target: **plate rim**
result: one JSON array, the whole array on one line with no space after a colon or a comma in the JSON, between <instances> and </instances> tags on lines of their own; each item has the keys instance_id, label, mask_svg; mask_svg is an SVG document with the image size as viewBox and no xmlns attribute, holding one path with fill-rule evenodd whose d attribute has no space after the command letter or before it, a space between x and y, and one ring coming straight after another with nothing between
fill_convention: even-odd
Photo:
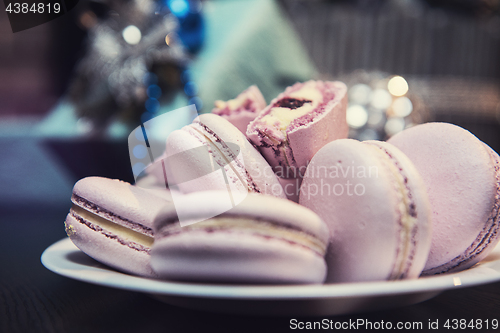
<instances>
[{"instance_id":1,"label":"plate rim","mask_svg":"<svg viewBox=\"0 0 500 333\"><path fill-rule=\"evenodd\" d=\"M78 263L71 262L65 258L71 252L82 252L66 237L48 246L41 255L41 262L49 270L57 274L80 281L108 287L160 295L173 296L228 299L267 300L286 300L309 299L342 298L388 296L432 292L439 292L447 290L475 286L500 281L500 266L497 270L490 267L491 263L500 262L500 258L486 263L480 263L471 268L460 272L405 280L305 285L226 285L180 282L161 280L130 275L111 269L101 263L102 267L91 267ZM76 270L66 269L60 266L62 262L82 269ZM500 254L500 245L491 252ZM93 278L88 277L93 273L100 272ZM116 279L101 278L110 276Z\"/></svg>"}]
</instances>

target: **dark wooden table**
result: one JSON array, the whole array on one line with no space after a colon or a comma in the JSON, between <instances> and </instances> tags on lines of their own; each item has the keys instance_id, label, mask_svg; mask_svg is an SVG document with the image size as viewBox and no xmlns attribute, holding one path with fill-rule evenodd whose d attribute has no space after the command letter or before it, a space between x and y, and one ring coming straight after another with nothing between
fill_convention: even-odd
<instances>
[{"instance_id":1,"label":"dark wooden table","mask_svg":"<svg viewBox=\"0 0 500 333\"><path fill-rule=\"evenodd\" d=\"M41 254L46 247L65 236L63 222L70 204L63 204L43 207L23 206L0 207L1 224L0 243L0 333L27 332L217 332L272 332L289 331L291 317L260 317L214 314L175 307L160 302L144 294L103 287L77 281L60 276L44 268L40 261ZM363 319L375 322L423 322L425 332L429 320L443 323L448 319L500 319L500 282L476 287L459 289L445 292L431 300L416 305L382 311L328 318L335 322ZM295 318L301 321L317 321L325 318Z\"/></svg>"}]
</instances>

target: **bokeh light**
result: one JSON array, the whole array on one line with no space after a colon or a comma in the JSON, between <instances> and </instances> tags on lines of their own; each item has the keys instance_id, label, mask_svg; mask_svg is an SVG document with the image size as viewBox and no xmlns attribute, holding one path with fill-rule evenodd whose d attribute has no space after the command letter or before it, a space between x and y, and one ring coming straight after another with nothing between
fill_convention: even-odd
<instances>
[{"instance_id":1,"label":"bokeh light","mask_svg":"<svg viewBox=\"0 0 500 333\"><path fill-rule=\"evenodd\" d=\"M413 105L411 101L406 97L400 97L395 100L392 105L392 109L395 116L400 117L405 117L409 115L410 115L413 110Z\"/></svg>"},{"instance_id":2,"label":"bokeh light","mask_svg":"<svg viewBox=\"0 0 500 333\"><path fill-rule=\"evenodd\" d=\"M359 132L358 138L360 141L373 140L379 140L379 136L377 132L373 129L369 128L365 128L360 134Z\"/></svg>"},{"instance_id":3,"label":"bokeh light","mask_svg":"<svg viewBox=\"0 0 500 333\"><path fill-rule=\"evenodd\" d=\"M172 46L175 41L176 37L176 33L174 32L172 32L168 34L167 35L165 38L165 42L168 46Z\"/></svg>"},{"instance_id":4,"label":"bokeh light","mask_svg":"<svg viewBox=\"0 0 500 333\"><path fill-rule=\"evenodd\" d=\"M160 104L158 100L154 98L148 98L145 103L145 106L146 110L154 114L155 113L160 109Z\"/></svg>"},{"instance_id":5,"label":"bokeh light","mask_svg":"<svg viewBox=\"0 0 500 333\"><path fill-rule=\"evenodd\" d=\"M145 146L141 145L136 145L133 149L133 153L134 157L139 158L137 159L142 159L146 157L147 155L147 150Z\"/></svg>"},{"instance_id":6,"label":"bokeh light","mask_svg":"<svg viewBox=\"0 0 500 333\"><path fill-rule=\"evenodd\" d=\"M389 80L388 85L388 89L391 94L395 96L401 96L405 95L408 91L409 87L407 82L403 77L399 76L394 76Z\"/></svg>"},{"instance_id":7,"label":"bokeh light","mask_svg":"<svg viewBox=\"0 0 500 333\"><path fill-rule=\"evenodd\" d=\"M127 43L131 45L135 45L139 43L142 37L141 31L135 26L133 25L129 25L123 30L122 35L124 39Z\"/></svg>"},{"instance_id":8,"label":"bokeh light","mask_svg":"<svg viewBox=\"0 0 500 333\"><path fill-rule=\"evenodd\" d=\"M150 112L144 112L141 116L141 123L143 123L143 124L155 117L155 114Z\"/></svg>"},{"instance_id":9,"label":"bokeh light","mask_svg":"<svg viewBox=\"0 0 500 333\"><path fill-rule=\"evenodd\" d=\"M368 85L364 84L356 84L349 89L349 101L354 104L358 104L363 105L368 104L370 101L371 94L372 90Z\"/></svg>"},{"instance_id":10,"label":"bokeh light","mask_svg":"<svg viewBox=\"0 0 500 333\"><path fill-rule=\"evenodd\" d=\"M385 125L385 132L390 136L392 136L402 131L405 127L405 121L403 118L397 117L393 117L388 119Z\"/></svg>"},{"instance_id":11,"label":"bokeh light","mask_svg":"<svg viewBox=\"0 0 500 333\"><path fill-rule=\"evenodd\" d=\"M385 120L385 113L378 110L372 110L374 111L370 112L367 123L372 126L377 128L384 124Z\"/></svg>"},{"instance_id":12,"label":"bokeh light","mask_svg":"<svg viewBox=\"0 0 500 333\"><path fill-rule=\"evenodd\" d=\"M146 168L146 165L144 163L138 162L139 163L135 163L132 167L132 170L134 175L137 176Z\"/></svg>"},{"instance_id":13,"label":"bokeh light","mask_svg":"<svg viewBox=\"0 0 500 333\"><path fill-rule=\"evenodd\" d=\"M184 89L185 93L189 96L194 96L196 95L198 91L198 87L197 86L193 81L190 81L186 83Z\"/></svg>"},{"instance_id":14,"label":"bokeh light","mask_svg":"<svg viewBox=\"0 0 500 333\"><path fill-rule=\"evenodd\" d=\"M148 85L147 92L148 97L156 99L159 99L162 93L162 92L161 88L157 85L155 84L153 84L149 86Z\"/></svg>"},{"instance_id":15,"label":"bokeh light","mask_svg":"<svg viewBox=\"0 0 500 333\"><path fill-rule=\"evenodd\" d=\"M352 128L359 128L363 127L366 123L368 119L368 113L366 109L362 106L360 105L351 105L347 110L346 118L348 125Z\"/></svg>"},{"instance_id":16,"label":"bokeh light","mask_svg":"<svg viewBox=\"0 0 500 333\"><path fill-rule=\"evenodd\" d=\"M391 105L392 101L392 97L387 90L383 89L375 89L371 95L371 106L378 109L386 109Z\"/></svg>"},{"instance_id":17,"label":"bokeh light","mask_svg":"<svg viewBox=\"0 0 500 333\"><path fill-rule=\"evenodd\" d=\"M174 15L178 17L182 17L186 16L189 12L190 6L189 7L189 2L186 0L169 0L168 2L168 6L171 11Z\"/></svg>"}]
</instances>

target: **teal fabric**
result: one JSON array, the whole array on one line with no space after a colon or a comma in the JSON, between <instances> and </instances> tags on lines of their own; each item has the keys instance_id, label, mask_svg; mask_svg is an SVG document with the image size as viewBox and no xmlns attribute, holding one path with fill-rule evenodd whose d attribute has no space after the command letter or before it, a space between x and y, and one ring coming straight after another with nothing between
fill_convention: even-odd
<instances>
[{"instance_id":1,"label":"teal fabric","mask_svg":"<svg viewBox=\"0 0 500 333\"><path fill-rule=\"evenodd\" d=\"M298 81L304 81L315 77L317 72L312 62L309 58L293 28L284 15L276 2L271 0L246 0L242 1L221 1L205 2L204 13L206 20L206 45L195 60L192 67L194 78L199 87L199 96L204 103L203 112L210 112L213 106L213 102L218 99L227 100L235 97L242 91L252 84L256 84L262 92L267 102L283 91L285 87Z\"/></svg>"}]
</instances>

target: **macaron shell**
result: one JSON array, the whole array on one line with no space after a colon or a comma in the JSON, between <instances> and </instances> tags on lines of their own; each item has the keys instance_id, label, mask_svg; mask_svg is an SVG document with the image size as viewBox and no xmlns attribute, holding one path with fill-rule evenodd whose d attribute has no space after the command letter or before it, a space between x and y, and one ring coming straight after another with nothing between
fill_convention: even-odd
<instances>
[{"instance_id":1,"label":"macaron shell","mask_svg":"<svg viewBox=\"0 0 500 333\"><path fill-rule=\"evenodd\" d=\"M457 126L443 123L428 123L408 129L394 136L388 141L403 151L412 161L422 176L426 185L433 212L433 232L431 249L424 273L429 272L437 273L447 271L456 264L447 265L463 254L469 247L475 243L490 219L498 192L498 185L495 168L488 151L483 143L469 132ZM493 246L488 249L484 249L481 254L462 263L458 269L464 269L479 261L492 250ZM498 241L491 238L491 246Z\"/></svg>"},{"instance_id":2,"label":"macaron shell","mask_svg":"<svg viewBox=\"0 0 500 333\"><path fill-rule=\"evenodd\" d=\"M287 197L287 199L298 203L299 199L300 187L302 180L302 178L282 178L278 177L278 179L283 188L284 192Z\"/></svg>"},{"instance_id":3,"label":"macaron shell","mask_svg":"<svg viewBox=\"0 0 500 333\"><path fill-rule=\"evenodd\" d=\"M171 191L168 187L168 182L163 181L163 183L159 183L156 178L149 174L137 180L133 186L143 189L148 192L170 202L172 201L172 195Z\"/></svg>"},{"instance_id":4,"label":"macaron shell","mask_svg":"<svg viewBox=\"0 0 500 333\"><path fill-rule=\"evenodd\" d=\"M155 221L155 241L152 252L152 264L155 271L161 276L169 279L242 283L320 283L324 281L326 270L323 254L328 241L328 228L317 214L304 207L285 199L251 193L238 204L232 208L223 205L227 193L223 191L207 191L187 194L175 201L175 207L165 207L158 215ZM178 209L185 210L184 207L191 207L185 214L186 221L207 222L206 226L187 223L186 227L178 223Z\"/></svg>"},{"instance_id":5,"label":"macaron shell","mask_svg":"<svg viewBox=\"0 0 500 333\"><path fill-rule=\"evenodd\" d=\"M330 89L336 91L334 100L330 101L325 107L328 111L323 113L309 123L302 125L297 125L288 132L288 140L290 147L293 152L293 156L298 166L306 166L312 158L316 152L329 142L334 140L347 138L348 134L348 126L346 121L347 97L347 89L344 83L336 81L330 83Z\"/></svg>"},{"instance_id":6,"label":"macaron shell","mask_svg":"<svg viewBox=\"0 0 500 333\"><path fill-rule=\"evenodd\" d=\"M284 225L311 235L318 239L323 243L328 243L328 228L321 218L311 210L294 202L270 196L264 196L253 193L249 193L239 204L223 212L224 215L253 218L265 221L269 221L279 225ZM159 232L163 227L177 221L177 209L190 206L193 208L187 212L186 219L192 218L198 220L204 217L210 218L221 214L221 209L226 207L224 203L228 193L224 191L207 191L187 194L175 199L175 206L165 206L157 215L154 223L155 231ZM196 207L192 207L192 203L196 203Z\"/></svg>"},{"instance_id":7,"label":"macaron shell","mask_svg":"<svg viewBox=\"0 0 500 333\"><path fill-rule=\"evenodd\" d=\"M153 221L157 213L169 201L151 193L146 190L123 181L99 177L88 177L80 180L74 185L72 202L77 205L109 220L122 225L125 221L128 227L134 229L134 225L138 226L136 231L140 231L143 227L153 229ZM91 203L91 205L86 204L85 201Z\"/></svg>"},{"instance_id":8,"label":"macaron shell","mask_svg":"<svg viewBox=\"0 0 500 333\"><path fill-rule=\"evenodd\" d=\"M172 195L172 191L164 187L154 187L152 188L146 188L145 190L152 194L165 200L169 202L172 202L173 200Z\"/></svg>"},{"instance_id":9,"label":"macaron shell","mask_svg":"<svg viewBox=\"0 0 500 333\"><path fill-rule=\"evenodd\" d=\"M227 190L229 185L234 190L240 192L247 192L249 188L227 163L226 161L221 161L222 156L216 153L212 154L211 149L205 138L199 133L193 130L186 129L172 132L168 138L167 143L167 151L166 170L169 183L169 187L178 189L184 193L212 190ZM244 168L240 168L236 165L236 170L240 172L245 172ZM224 166L223 170L216 162L221 162ZM199 147L206 147L206 149L194 149ZM234 166L236 163L233 161L230 163Z\"/></svg>"},{"instance_id":10,"label":"macaron shell","mask_svg":"<svg viewBox=\"0 0 500 333\"><path fill-rule=\"evenodd\" d=\"M68 214L65 223L67 232L72 242L83 252L96 260L120 271L136 275L147 277L157 277L157 275L152 269L150 265L150 254L146 251L140 251L125 245L120 242L118 238L111 238L104 233L92 229L78 221L70 214Z\"/></svg>"},{"instance_id":11,"label":"macaron shell","mask_svg":"<svg viewBox=\"0 0 500 333\"><path fill-rule=\"evenodd\" d=\"M373 141L364 141L364 144L369 144L377 146L386 151L391 158L393 158L404 178L405 184L409 190L414 208L415 227L412 231L412 253L409 257L410 268L406 277L414 278L419 276L424 268L427 261L431 245L432 233L432 212L430 202L427 193L425 184L417 169L406 155L394 146L388 143L379 141Z\"/></svg>"},{"instance_id":12,"label":"macaron shell","mask_svg":"<svg viewBox=\"0 0 500 333\"><path fill-rule=\"evenodd\" d=\"M282 240L228 232L202 232L198 231L183 233L155 241L152 253L152 267L163 278L177 280L206 281L240 283L264 283L268 284L299 283L320 283L324 281L326 270L326 266L323 257L314 252Z\"/></svg>"},{"instance_id":13,"label":"macaron shell","mask_svg":"<svg viewBox=\"0 0 500 333\"><path fill-rule=\"evenodd\" d=\"M217 136L210 139L220 146L220 142L231 143L239 147L238 160L243 163L236 163L243 167L238 168L239 177L244 180L248 175L256 188L255 192L261 193L283 198L286 197L280 184L276 176L267 162L253 146L249 143L244 134L239 131L236 127L221 117L213 114L203 114L194 120L193 125L205 128L206 135L214 134ZM177 133L172 133L167 140L167 155L171 156L173 154L191 149L197 145L194 141L187 141L186 137L180 138L175 137L180 135ZM203 169L208 167L199 166L195 165L196 161L185 165L192 167L197 167ZM206 186L200 183L200 186L211 187L210 183ZM221 189L219 188L209 188L212 189Z\"/></svg>"},{"instance_id":14,"label":"macaron shell","mask_svg":"<svg viewBox=\"0 0 500 333\"><path fill-rule=\"evenodd\" d=\"M245 134L249 123L253 120L254 120L257 114L257 112L252 112L244 110L237 113L233 113L228 115L222 115L220 116L227 120L232 124L240 131Z\"/></svg>"},{"instance_id":15,"label":"macaron shell","mask_svg":"<svg viewBox=\"0 0 500 333\"><path fill-rule=\"evenodd\" d=\"M325 259L328 267L326 283L383 280L389 279L394 267L399 238L400 228L397 209L398 200L393 187L394 182L386 165L382 163L379 154L374 148L354 140L345 139L332 142L323 147L311 160L302 183L299 203L317 213L327 224L330 230L330 242Z\"/></svg>"}]
</instances>

